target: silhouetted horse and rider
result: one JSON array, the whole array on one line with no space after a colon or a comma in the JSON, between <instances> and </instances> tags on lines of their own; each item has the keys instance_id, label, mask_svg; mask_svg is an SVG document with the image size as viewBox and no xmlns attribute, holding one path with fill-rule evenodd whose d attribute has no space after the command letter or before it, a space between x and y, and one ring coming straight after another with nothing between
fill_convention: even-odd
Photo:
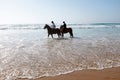
<instances>
[{"instance_id":1,"label":"silhouetted horse and rider","mask_svg":"<svg viewBox=\"0 0 120 80\"><path fill-rule=\"evenodd\" d=\"M72 28L67 28L67 26L65 22L66 21L63 21L63 25L60 26L60 31L63 38L65 33L69 33L71 38L72 36L73 38L73 33Z\"/></svg>"},{"instance_id":2,"label":"silhouetted horse and rider","mask_svg":"<svg viewBox=\"0 0 120 80\"><path fill-rule=\"evenodd\" d=\"M60 31L60 29L56 28L57 29L53 29L47 24L45 24L44 29L47 29L48 33L48 38L50 34L53 39L53 34L57 34L59 38L61 34Z\"/></svg>"},{"instance_id":3,"label":"silhouetted horse and rider","mask_svg":"<svg viewBox=\"0 0 120 80\"><path fill-rule=\"evenodd\" d=\"M59 38L62 34L62 36L63 38L65 33L69 33L71 38L72 36L73 38L73 33L72 28L68 28L65 26L67 26L65 22L66 21L63 21L63 25L60 26L60 30L59 28L56 28L56 26L54 22L52 21L51 20L52 25L50 26L47 24L45 24L44 29L47 29L48 33L48 38L50 34L53 39L53 34L57 34Z\"/></svg>"}]
</instances>

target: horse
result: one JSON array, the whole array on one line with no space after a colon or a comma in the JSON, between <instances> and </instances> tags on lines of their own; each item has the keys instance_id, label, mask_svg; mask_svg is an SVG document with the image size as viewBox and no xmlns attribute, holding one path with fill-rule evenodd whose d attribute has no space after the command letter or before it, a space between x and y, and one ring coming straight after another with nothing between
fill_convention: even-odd
<instances>
[{"instance_id":1,"label":"horse","mask_svg":"<svg viewBox=\"0 0 120 80\"><path fill-rule=\"evenodd\" d=\"M73 38L73 32L72 28L64 28L64 26L62 24L60 27L60 31L62 35L62 37L64 37L64 33L69 33L71 35L69 36Z\"/></svg>"},{"instance_id":2,"label":"horse","mask_svg":"<svg viewBox=\"0 0 120 80\"><path fill-rule=\"evenodd\" d=\"M53 29L47 24L45 24L44 29L47 29L48 33L48 38L50 34L53 39L53 34L57 34L59 39L60 35L61 37L60 29L57 28Z\"/></svg>"}]
</instances>

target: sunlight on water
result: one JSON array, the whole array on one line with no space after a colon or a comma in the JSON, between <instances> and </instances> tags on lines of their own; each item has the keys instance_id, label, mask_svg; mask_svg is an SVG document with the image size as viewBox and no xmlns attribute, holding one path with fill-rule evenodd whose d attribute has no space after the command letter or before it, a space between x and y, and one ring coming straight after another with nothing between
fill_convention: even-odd
<instances>
[{"instance_id":1,"label":"sunlight on water","mask_svg":"<svg viewBox=\"0 0 120 80\"><path fill-rule=\"evenodd\" d=\"M66 73L71 72L75 70L90 69L101 69L115 67L120 66L120 28L116 27L118 28L103 28L83 29L77 29L75 28L73 29L74 33L74 38L69 38L69 34L65 34L65 38L57 38L57 35L54 35L54 39L50 38L47 38L47 31L43 29L31 30L18 30L9 29L7 30L0 30L0 65L0 73L1 71L0 78L2 80L14 80L17 78L35 78L45 76L52 76Z\"/></svg>"}]
</instances>

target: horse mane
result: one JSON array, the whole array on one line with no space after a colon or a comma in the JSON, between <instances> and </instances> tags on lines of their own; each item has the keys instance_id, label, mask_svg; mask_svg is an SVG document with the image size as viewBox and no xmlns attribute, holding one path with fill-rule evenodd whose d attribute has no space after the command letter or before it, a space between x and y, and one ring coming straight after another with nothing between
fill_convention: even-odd
<instances>
[{"instance_id":1,"label":"horse mane","mask_svg":"<svg viewBox=\"0 0 120 80\"><path fill-rule=\"evenodd\" d=\"M61 25L60 28L63 28L63 25Z\"/></svg>"},{"instance_id":2,"label":"horse mane","mask_svg":"<svg viewBox=\"0 0 120 80\"><path fill-rule=\"evenodd\" d=\"M49 28L51 28L48 24L44 24Z\"/></svg>"}]
</instances>

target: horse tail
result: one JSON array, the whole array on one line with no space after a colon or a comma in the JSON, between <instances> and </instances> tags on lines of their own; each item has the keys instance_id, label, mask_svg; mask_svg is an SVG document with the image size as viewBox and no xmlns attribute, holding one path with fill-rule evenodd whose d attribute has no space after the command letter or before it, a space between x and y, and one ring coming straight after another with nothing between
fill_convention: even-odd
<instances>
[{"instance_id":1,"label":"horse tail","mask_svg":"<svg viewBox=\"0 0 120 80\"><path fill-rule=\"evenodd\" d=\"M73 36L73 31L71 27L70 29L70 34L72 38Z\"/></svg>"}]
</instances>

